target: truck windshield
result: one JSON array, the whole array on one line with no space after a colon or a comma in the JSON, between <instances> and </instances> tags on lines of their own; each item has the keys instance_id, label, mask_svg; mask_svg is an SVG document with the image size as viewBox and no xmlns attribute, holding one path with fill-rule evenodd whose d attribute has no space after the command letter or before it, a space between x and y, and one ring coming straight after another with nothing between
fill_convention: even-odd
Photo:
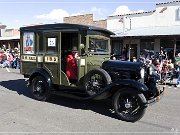
<instances>
[{"instance_id":1,"label":"truck windshield","mask_svg":"<svg viewBox=\"0 0 180 135\"><path fill-rule=\"evenodd\" d=\"M90 38L89 41L89 47L88 51L91 53L96 54L108 54L109 52L108 44L108 40L104 39Z\"/></svg>"}]
</instances>

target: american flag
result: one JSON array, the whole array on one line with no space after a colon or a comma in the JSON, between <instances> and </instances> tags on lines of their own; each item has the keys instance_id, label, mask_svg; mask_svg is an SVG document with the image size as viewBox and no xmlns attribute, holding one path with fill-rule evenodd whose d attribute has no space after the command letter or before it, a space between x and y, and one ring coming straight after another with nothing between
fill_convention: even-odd
<instances>
[{"instance_id":1,"label":"american flag","mask_svg":"<svg viewBox=\"0 0 180 135\"><path fill-rule=\"evenodd\" d=\"M123 17L119 19L119 22L123 23L124 21Z\"/></svg>"}]
</instances>

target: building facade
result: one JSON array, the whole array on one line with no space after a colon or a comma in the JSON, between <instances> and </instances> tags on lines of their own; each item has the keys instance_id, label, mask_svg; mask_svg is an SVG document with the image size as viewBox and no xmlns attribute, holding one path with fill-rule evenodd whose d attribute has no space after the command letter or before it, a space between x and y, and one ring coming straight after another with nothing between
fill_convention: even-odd
<instances>
[{"instance_id":1,"label":"building facade","mask_svg":"<svg viewBox=\"0 0 180 135\"><path fill-rule=\"evenodd\" d=\"M131 60L133 56L134 57L138 58L142 53L149 54L154 54L159 53L161 49L166 52L168 58L170 59L174 59L174 57L180 50L180 1L174 1L172 2L160 3L156 4L156 9L152 11L138 13L128 14L123 15L109 16L107 19L107 29L113 31L116 35L112 37L112 43L113 53L117 55L123 55L125 49L126 55L126 57Z\"/></svg>"},{"instance_id":2,"label":"building facade","mask_svg":"<svg viewBox=\"0 0 180 135\"><path fill-rule=\"evenodd\" d=\"M6 26L5 25L1 25L0 28L0 48L2 48L4 44L6 47L6 48L11 49L15 48L15 47L19 48L20 46L20 33L18 29L6 29Z\"/></svg>"},{"instance_id":3,"label":"building facade","mask_svg":"<svg viewBox=\"0 0 180 135\"><path fill-rule=\"evenodd\" d=\"M117 35L112 36L112 52L116 55L121 55L119 56L125 55L128 59L132 59L134 57L138 58L142 53L149 54L154 54L159 53L161 49L167 52L168 58L173 59L180 50L180 1L171 1L173 2L157 3L155 6L155 10L144 12L135 13L122 15L109 16L104 20L99 20L95 21L93 18L93 14L89 14L81 15L66 17L63 20L64 23L80 24L96 26L110 30ZM6 25L0 25L0 49L4 44L9 48L19 47L19 43L20 35L18 30L14 29L6 29Z\"/></svg>"}]
</instances>

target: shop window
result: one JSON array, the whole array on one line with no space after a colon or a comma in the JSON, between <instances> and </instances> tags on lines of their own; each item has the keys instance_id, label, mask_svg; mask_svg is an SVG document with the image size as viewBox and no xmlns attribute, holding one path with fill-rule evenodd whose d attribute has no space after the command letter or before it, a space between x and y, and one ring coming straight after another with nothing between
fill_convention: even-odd
<instances>
[{"instance_id":1,"label":"shop window","mask_svg":"<svg viewBox=\"0 0 180 135\"><path fill-rule=\"evenodd\" d=\"M147 57L148 54L153 55L154 53L154 46L155 42L154 44L154 39L142 39L140 42L140 52L141 54L145 54Z\"/></svg>"},{"instance_id":2,"label":"shop window","mask_svg":"<svg viewBox=\"0 0 180 135\"><path fill-rule=\"evenodd\" d=\"M116 40L114 41L112 41L112 43L111 52L115 55L122 55L123 45L122 41Z\"/></svg>"},{"instance_id":3,"label":"shop window","mask_svg":"<svg viewBox=\"0 0 180 135\"><path fill-rule=\"evenodd\" d=\"M174 52L174 44L175 44L173 39L161 39L160 45L162 50L163 50L163 52L168 56L165 56L169 59L175 59L173 58Z\"/></svg>"},{"instance_id":4,"label":"shop window","mask_svg":"<svg viewBox=\"0 0 180 135\"><path fill-rule=\"evenodd\" d=\"M180 19L180 9L179 7L176 11L176 20L179 21Z\"/></svg>"}]
</instances>

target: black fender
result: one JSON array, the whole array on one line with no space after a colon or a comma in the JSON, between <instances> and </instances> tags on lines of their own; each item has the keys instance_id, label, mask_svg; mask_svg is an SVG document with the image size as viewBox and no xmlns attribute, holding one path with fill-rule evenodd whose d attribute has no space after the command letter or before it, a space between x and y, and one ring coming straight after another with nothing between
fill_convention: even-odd
<instances>
[{"instance_id":1,"label":"black fender","mask_svg":"<svg viewBox=\"0 0 180 135\"><path fill-rule=\"evenodd\" d=\"M38 68L34 70L33 71L30 76L28 82L29 80L28 85L29 86L30 86L32 82L32 81L36 76L40 76L44 77L47 82L50 88L52 84L51 78L49 74L45 69L41 68Z\"/></svg>"},{"instance_id":2,"label":"black fender","mask_svg":"<svg viewBox=\"0 0 180 135\"><path fill-rule=\"evenodd\" d=\"M128 87L130 87L137 91L142 93L146 95L147 90L148 92L148 87L146 85L134 80L126 79L122 79L124 80L119 80L115 81L110 84L103 90L94 97L93 98L94 100L98 100L105 99L113 95L117 90L121 90L121 88Z\"/></svg>"}]
</instances>

